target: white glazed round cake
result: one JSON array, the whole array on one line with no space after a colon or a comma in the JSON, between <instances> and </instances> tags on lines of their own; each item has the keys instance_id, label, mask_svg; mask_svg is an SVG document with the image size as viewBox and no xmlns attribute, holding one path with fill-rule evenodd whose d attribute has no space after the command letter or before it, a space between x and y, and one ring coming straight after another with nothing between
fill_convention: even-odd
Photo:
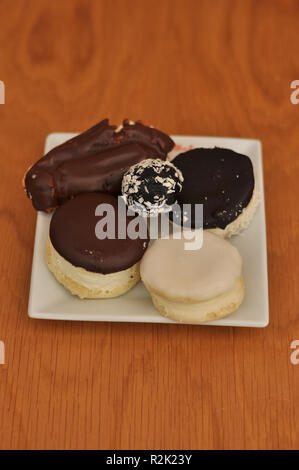
<instances>
[{"instance_id":1,"label":"white glazed round cake","mask_svg":"<svg viewBox=\"0 0 299 470\"><path fill-rule=\"evenodd\" d=\"M202 323L224 317L236 310L243 300L244 294L244 282L242 276L242 259L237 249L227 241L220 237L207 231L203 231L203 246L197 250L185 250L185 238L177 239L157 239L143 256L140 267L141 278L151 295L154 304L161 314L173 320L188 323Z\"/></svg>"}]
</instances>

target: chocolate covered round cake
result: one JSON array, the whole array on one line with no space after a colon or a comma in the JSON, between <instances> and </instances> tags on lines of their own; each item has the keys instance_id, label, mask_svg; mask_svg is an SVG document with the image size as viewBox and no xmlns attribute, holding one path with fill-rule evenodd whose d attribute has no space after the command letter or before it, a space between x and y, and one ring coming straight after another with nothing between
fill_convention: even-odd
<instances>
[{"instance_id":1,"label":"chocolate covered round cake","mask_svg":"<svg viewBox=\"0 0 299 470\"><path fill-rule=\"evenodd\" d=\"M173 161L174 165L181 171L184 179L182 191L178 195L178 204L182 207L184 203L192 206L188 217L185 212L171 214L173 222L178 224L189 223L192 228L196 228L195 211L195 204L203 204L203 228L208 229L221 236L227 237L237 233L248 226L258 204L258 200L252 163L248 156L240 154L229 149L214 147L216 148L198 148L179 154Z\"/></svg>"},{"instance_id":2,"label":"chocolate covered round cake","mask_svg":"<svg viewBox=\"0 0 299 470\"><path fill-rule=\"evenodd\" d=\"M126 210L120 212L119 200L111 195L100 193L85 193L70 200L56 210L51 220L47 251L47 263L49 268L59 282L74 294L82 298L102 298L115 297L124 293L134 286L140 279L139 268L139 263L148 245L146 225L141 217L139 223L144 223L145 238L130 238L127 233L128 224L137 217L127 215ZM106 209L112 209L111 215L112 227L115 231L105 238L98 238L96 227L101 220L105 228ZM120 223L122 235L119 235ZM119 198L124 207L124 202ZM101 206L103 210L98 211Z\"/></svg>"},{"instance_id":3,"label":"chocolate covered round cake","mask_svg":"<svg viewBox=\"0 0 299 470\"><path fill-rule=\"evenodd\" d=\"M172 205L176 203L178 195L182 188L183 177L181 171L176 168L172 163L158 159L146 159L139 163L132 166L125 174L122 181L122 194L128 206L133 211L145 215L155 215L161 212L166 212L170 210Z\"/></svg>"}]
</instances>

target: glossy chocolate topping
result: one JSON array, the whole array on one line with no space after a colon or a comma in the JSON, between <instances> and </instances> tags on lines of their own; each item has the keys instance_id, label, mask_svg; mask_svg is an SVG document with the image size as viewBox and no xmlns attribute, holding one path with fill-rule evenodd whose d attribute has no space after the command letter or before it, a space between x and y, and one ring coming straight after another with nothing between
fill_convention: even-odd
<instances>
[{"instance_id":1,"label":"glossy chocolate topping","mask_svg":"<svg viewBox=\"0 0 299 470\"><path fill-rule=\"evenodd\" d=\"M32 200L33 206L38 210L50 211L72 196L89 191L102 191L112 194L120 194L121 179L124 173L130 166L147 158L158 158L165 159L167 154L174 147L174 142L164 133L156 129L144 125L140 122L131 123L125 119L119 129L109 124L109 120L105 119L87 131L54 148L31 167L25 176L25 186L28 197Z\"/></svg>"},{"instance_id":2,"label":"glossy chocolate topping","mask_svg":"<svg viewBox=\"0 0 299 470\"><path fill-rule=\"evenodd\" d=\"M172 162L182 172L184 179L182 191L178 196L178 202L180 205L185 204L203 204L203 228L214 228L218 227L223 229L230 223L236 219L248 205L252 197L254 186L254 180L253 167L250 158L246 156L235 152L229 149L219 148L204 148L194 149L178 155ZM195 229L194 211L191 211L191 226ZM174 220L176 222L181 224L181 220Z\"/></svg>"},{"instance_id":3,"label":"glossy chocolate topping","mask_svg":"<svg viewBox=\"0 0 299 470\"><path fill-rule=\"evenodd\" d=\"M97 238L95 229L97 222L107 215L105 212L103 216L96 216L95 211L98 205L103 204L111 204L115 211L115 231L117 237L118 231L118 199L111 195L100 193L86 193L78 196L68 201L56 210L52 217L50 225L50 239L52 244L58 253L73 265L77 267L82 267L89 271L98 273L107 274L124 270L132 266L140 260L148 245L148 238L145 239L137 238L134 241L127 237L123 239L118 238L101 240ZM121 219L126 225L136 217L131 216L127 216L125 211L125 216ZM124 209L126 209L123 201L121 200ZM146 224L143 218L142 223Z\"/></svg>"}]
</instances>

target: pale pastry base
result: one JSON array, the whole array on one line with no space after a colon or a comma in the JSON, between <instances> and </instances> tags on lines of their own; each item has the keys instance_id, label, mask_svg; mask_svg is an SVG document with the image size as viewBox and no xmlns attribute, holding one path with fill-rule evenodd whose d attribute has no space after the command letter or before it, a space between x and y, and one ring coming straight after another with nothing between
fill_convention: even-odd
<instances>
[{"instance_id":1,"label":"pale pastry base","mask_svg":"<svg viewBox=\"0 0 299 470\"><path fill-rule=\"evenodd\" d=\"M260 199L259 194L256 187L253 192L252 197L248 205L238 217L232 222L225 227L225 229L218 228L210 229L206 229L215 234L224 238L228 238L232 236L237 234L243 230L247 228L250 223L259 204Z\"/></svg>"},{"instance_id":2,"label":"pale pastry base","mask_svg":"<svg viewBox=\"0 0 299 470\"><path fill-rule=\"evenodd\" d=\"M157 310L164 316L172 320L179 322L195 324L216 320L227 316L239 307L243 300L245 291L244 281L242 275L237 281L234 287L228 291L214 298L203 301L188 303L182 303L166 299L165 296L160 296L150 290L148 286L147 287L151 295L153 303Z\"/></svg>"},{"instance_id":3,"label":"pale pastry base","mask_svg":"<svg viewBox=\"0 0 299 470\"><path fill-rule=\"evenodd\" d=\"M211 232L223 238L229 238L234 235L236 235L248 227L260 202L260 195L258 191L254 189L252 197L248 205L238 217L223 229L218 227L210 229L204 229ZM171 219L169 219L173 227L179 227L179 225L173 223Z\"/></svg>"},{"instance_id":4,"label":"pale pastry base","mask_svg":"<svg viewBox=\"0 0 299 470\"><path fill-rule=\"evenodd\" d=\"M49 269L60 283L73 294L82 298L111 298L119 296L131 289L140 279L140 270L139 268L140 262L125 270L109 274L103 274L90 272L80 267L75 267L61 256L58 253L54 248L49 238L46 253L47 264Z\"/></svg>"}]
</instances>

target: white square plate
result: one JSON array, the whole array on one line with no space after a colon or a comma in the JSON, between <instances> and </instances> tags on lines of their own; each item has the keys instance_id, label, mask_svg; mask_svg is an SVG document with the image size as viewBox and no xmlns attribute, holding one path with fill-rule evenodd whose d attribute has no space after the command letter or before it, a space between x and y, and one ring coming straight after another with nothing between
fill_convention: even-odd
<instances>
[{"instance_id":1,"label":"white square plate","mask_svg":"<svg viewBox=\"0 0 299 470\"><path fill-rule=\"evenodd\" d=\"M153 307L150 296L141 281L125 295L112 299L86 299L82 300L72 295L57 282L46 266L45 255L45 250L51 216L38 211L37 220L29 302L29 316L38 319L93 321L169 323L176 323L165 318ZM172 136L178 148L172 152L173 156L190 147L225 147L249 156L253 163L257 185L260 195L260 204L249 227L239 235L230 239L231 243L238 248L243 258L243 273L246 290L244 302L237 310L227 317L216 321L204 323L208 325L255 327L266 327L269 320L268 305L267 261L265 215L261 141L249 139L182 136ZM46 138L45 152L76 135L68 133L53 133Z\"/></svg>"}]
</instances>

